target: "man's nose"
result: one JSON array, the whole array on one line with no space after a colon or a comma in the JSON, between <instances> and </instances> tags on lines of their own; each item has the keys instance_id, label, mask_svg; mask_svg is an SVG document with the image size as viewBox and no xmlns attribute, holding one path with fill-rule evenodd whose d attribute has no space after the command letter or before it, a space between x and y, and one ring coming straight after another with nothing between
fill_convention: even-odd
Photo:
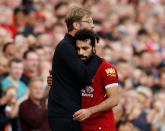
<instances>
[{"instance_id":1,"label":"man's nose","mask_svg":"<svg viewBox=\"0 0 165 131\"><path fill-rule=\"evenodd\" d=\"M92 22L91 27L91 29L94 30L95 26Z\"/></svg>"},{"instance_id":2,"label":"man's nose","mask_svg":"<svg viewBox=\"0 0 165 131\"><path fill-rule=\"evenodd\" d=\"M83 50L80 49L79 54L79 55L83 55Z\"/></svg>"}]
</instances>

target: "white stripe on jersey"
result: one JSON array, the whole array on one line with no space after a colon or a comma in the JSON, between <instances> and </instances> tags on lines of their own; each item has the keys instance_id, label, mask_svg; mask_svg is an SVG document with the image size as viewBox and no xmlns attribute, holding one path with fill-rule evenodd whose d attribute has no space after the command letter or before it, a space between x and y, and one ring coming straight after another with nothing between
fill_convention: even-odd
<instances>
[{"instance_id":1,"label":"white stripe on jersey","mask_svg":"<svg viewBox=\"0 0 165 131\"><path fill-rule=\"evenodd\" d=\"M105 88L108 89L108 88L118 86L118 83L114 83L112 84L106 85Z\"/></svg>"}]
</instances>

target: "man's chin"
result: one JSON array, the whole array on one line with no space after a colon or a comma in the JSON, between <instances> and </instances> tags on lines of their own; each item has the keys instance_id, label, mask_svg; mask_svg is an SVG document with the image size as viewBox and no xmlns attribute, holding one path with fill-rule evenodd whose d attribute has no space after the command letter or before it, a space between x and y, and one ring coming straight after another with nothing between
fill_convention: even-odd
<instances>
[{"instance_id":1,"label":"man's chin","mask_svg":"<svg viewBox=\"0 0 165 131\"><path fill-rule=\"evenodd\" d=\"M84 63L87 59L85 58L81 58L81 59Z\"/></svg>"}]
</instances>

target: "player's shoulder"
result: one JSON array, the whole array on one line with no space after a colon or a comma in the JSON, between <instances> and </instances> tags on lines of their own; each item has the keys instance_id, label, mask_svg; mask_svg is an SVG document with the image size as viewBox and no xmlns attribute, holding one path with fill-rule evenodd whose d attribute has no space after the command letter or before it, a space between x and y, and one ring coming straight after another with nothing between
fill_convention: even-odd
<instances>
[{"instance_id":1,"label":"player's shoulder","mask_svg":"<svg viewBox=\"0 0 165 131\"><path fill-rule=\"evenodd\" d=\"M102 60L102 67L105 68L111 68L116 69L114 65L105 60L106 59L101 58Z\"/></svg>"},{"instance_id":2,"label":"player's shoulder","mask_svg":"<svg viewBox=\"0 0 165 131\"><path fill-rule=\"evenodd\" d=\"M102 64L101 71L104 76L106 75L107 76L116 76L117 72L117 71L114 65L113 65L107 61L102 58Z\"/></svg>"}]
</instances>

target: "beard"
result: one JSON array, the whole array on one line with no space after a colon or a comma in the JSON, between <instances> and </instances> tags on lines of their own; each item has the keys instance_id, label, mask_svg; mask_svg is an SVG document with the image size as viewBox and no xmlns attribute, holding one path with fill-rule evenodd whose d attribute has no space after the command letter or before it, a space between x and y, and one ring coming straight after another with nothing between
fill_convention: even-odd
<instances>
[{"instance_id":1,"label":"beard","mask_svg":"<svg viewBox=\"0 0 165 131\"><path fill-rule=\"evenodd\" d=\"M84 63L86 66L90 61L91 59L94 54L93 52L88 56L79 55L80 58ZM85 60L82 59L85 58Z\"/></svg>"}]
</instances>

